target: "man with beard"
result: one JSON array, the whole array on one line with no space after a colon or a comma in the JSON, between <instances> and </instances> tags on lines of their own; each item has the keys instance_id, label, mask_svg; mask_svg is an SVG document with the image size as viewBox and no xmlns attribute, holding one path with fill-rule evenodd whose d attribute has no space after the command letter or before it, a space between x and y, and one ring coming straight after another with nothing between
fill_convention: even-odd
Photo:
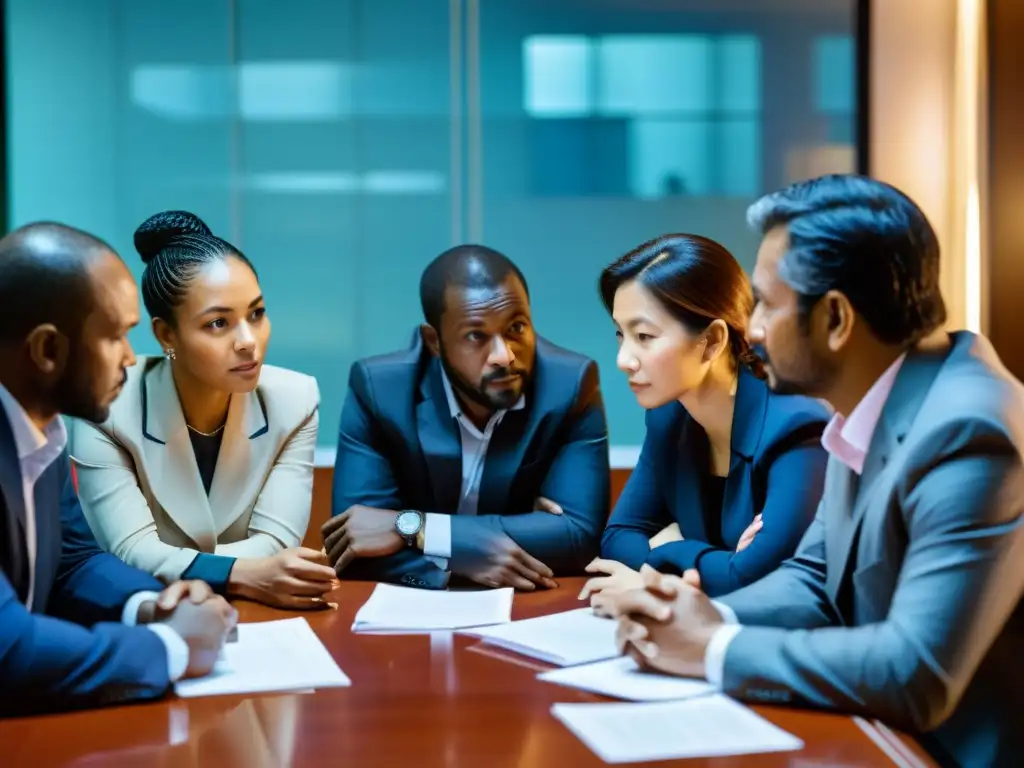
<instances>
[{"instance_id":1,"label":"man with beard","mask_svg":"<svg viewBox=\"0 0 1024 768\"><path fill-rule=\"evenodd\" d=\"M329 559L341 577L396 582L417 587L446 588L452 574L482 585L530 590L556 586L553 576L580 572L598 553L600 532L608 515L610 488L606 425L595 362L539 338L533 329L526 281L517 267L502 254L482 246L460 245L438 256L421 277L420 294L425 321L408 350L355 362L342 415L333 489L333 515L322 530Z\"/></svg>"},{"instance_id":2,"label":"man with beard","mask_svg":"<svg viewBox=\"0 0 1024 768\"><path fill-rule=\"evenodd\" d=\"M85 520L70 479L66 431L59 413L103 422L135 358L125 334L138 320L138 300L132 275L108 245L86 233L57 224L42 223L25 226L0 239L0 716L156 698L180 677L208 674L236 618L235 610L201 581L178 582L164 589L160 582L100 550Z\"/></svg>"},{"instance_id":3,"label":"man with beard","mask_svg":"<svg viewBox=\"0 0 1024 768\"><path fill-rule=\"evenodd\" d=\"M739 699L829 708L874 717L920 734L923 745L945 766L1018 766L1024 749L1024 664L1020 663L1024 639L1024 393L985 338L968 332L944 333L945 309L939 286L939 243L919 207L892 187L863 177L835 176L799 183L754 204L749 219L764 234L753 276L757 305L751 321L751 340L763 345L772 387L819 396L837 411L821 439L830 456L820 508L793 558L767 577L711 603L693 577L647 576L646 588L611 599L610 611L620 616L619 645L645 666L685 676L705 677Z\"/></svg>"}]
</instances>

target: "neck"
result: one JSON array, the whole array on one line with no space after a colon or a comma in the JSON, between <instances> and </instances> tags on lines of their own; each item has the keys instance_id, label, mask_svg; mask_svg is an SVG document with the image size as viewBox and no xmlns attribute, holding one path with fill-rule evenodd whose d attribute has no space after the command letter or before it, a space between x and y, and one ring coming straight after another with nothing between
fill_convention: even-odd
<instances>
[{"instance_id":1,"label":"neck","mask_svg":"<svg viewBox=\"0 0 1024 768\"><path fill-rule=\"evenodd\" d=\"M853 356L849 363L839 370L834 377L835 385L824 397L841 416L848 417L884 373L899 357L906 350L888 345L873 345L860 354Z\"/></svg>"},{"instance_id":2,"label":"neck","mask_svg":"<svg viewBox=\"0 0 1024 768\"><path fill-rule=\"evenodd\" d=\"M187 425L200 432L211 432L222 426L226 421L231 393L212 389L185 373L177 366L172 366L172 374L183 415Z\"/></svg>"},{"instance_id":3,"label":"neck","mask_svg":"<svg viewBox=\"0 0 1024 768\"><path fill-rule=\"evenodd\" d=\"M680 402L695 421L703 428L714 447L724 450L730 448L733 416L735 408L735 394L738 372L737 364L727 356L721 356L712 366L699 387L686 393L680 398Z\"/></svg>"},{"instance_id":4,"label":"neck","mask_svg":"<svg viewBox=\"0 0 1024 768\"><path fill-rule=\"evenodd\" d=\"M47 397L40 395L38 387L20 377L0 373L0 382L20 405L34 425L42 431L59 415L58 409L54 407ZM9 371L17 367L13 362L0 358L0 371Z\"/></svg>"}]
</instances>

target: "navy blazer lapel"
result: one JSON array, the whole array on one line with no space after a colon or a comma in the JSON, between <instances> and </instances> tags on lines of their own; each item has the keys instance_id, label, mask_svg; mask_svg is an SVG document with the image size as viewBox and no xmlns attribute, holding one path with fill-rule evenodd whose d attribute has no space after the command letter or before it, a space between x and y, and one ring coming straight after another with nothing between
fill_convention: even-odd
<instances>
[{"instance_id":1,"label":"navy blazer lapel","mask_svg":"<svg viewBox=\"0 0 1024 768\"><path fill-rule=\"evenodd\" d=\"M524 438L524 429L527 419L528 409L523 408L516 410L508 410L494 429L487 451L479 490L478 514L502 514L517 511L509 509L510 491L514 479L523 459L527 442Z\"/></svg>"},{"instance_id":2,"label":"navy blazer lapel","mask_svg":"<svg viewBox=\"0 0 1024 768\"><path fill-rule=\"evenodd\" d=\"M6 502L7 508L17 521L23 538L26 524L26 512L23 491L23 481L13 431L3 407L0 405L0 490L3 494Z\"/></svg>"},{"instance_id":3,"label":"navy blazer lapel","mask_svg":"<svg viewBox=\"0 0 1024 768\"><path fill-rule=\"evenodd\" d=\"M747 504L737 504L737 495L744 489L751 493L750 472L751 466L761 440L767 413L768 397L767 385L751 373L744 365L740 367L735 398L730 441L731 458L729 472L725 485L721 511L712 511L722 516L720 529L723 537L734 527L739 526L740 533L752 522L745 518L752 502L759 508L763 500L752 500ZM726 519L726 515L734 510L744 513L744 519L734 522Z\"/></svg>"},{"instance_id":4,"label":"navy blazer lapel","mask_svg":"<svg viewBox=\"0 0 1024 768\"><path fill-rule=\"evenodd\" d=\"M938 351L911 351L901 366L872 436L857 489L851 517L840 535L835 550L839 559L835 564L835 578L829 580L837 590L851 564L850 557L854 542L872 497L873 488L892 454L898 447L909 430L931 386L946 360L951 347Z\"/></svg>"},{"instance_id":5,"label":"navy blazer lapel","mask_svg":"<svg viewBox=\"0 0 1024 768\"><path fill-rule=\"evenodd\" d=\"M424 510L455 514L458 508L462 482L462 453L461 438L444 390L439 361L435 358L427 366L421 386L422 399L416 406L417 428L420 448L426 464L429 483L433 492L434 509Z\"/></svg>"},{"instance_id":6,"label":"navy blazer lapel","mask_svg":"<svg viewBox=\"0 0 1024 768\"><path fill-rule=\"evenodd\" d=\"M677 444L678 460L675 468L676 478L675 486L676 503L673 508L683 511L685 519L677 520L684 538L707 541L704 477L709 471L709 447L707 435L686 410Z\"/></svg>"},{"instance_id":7,"label":"navy blazer lapel","mask_svg":"<svg viewBox=\"0 0 1024 768\"><path fill-rule=\"evenodd\" d=\"M62 455L44 471L35 484L34 495L37 546L36 550L35 579L32 612L44 613L53 584L52 580L58 569L62 545L61 503L63 491L60 482L60 463L66 461L66 456Z\"/></svg>"}]
</instances>

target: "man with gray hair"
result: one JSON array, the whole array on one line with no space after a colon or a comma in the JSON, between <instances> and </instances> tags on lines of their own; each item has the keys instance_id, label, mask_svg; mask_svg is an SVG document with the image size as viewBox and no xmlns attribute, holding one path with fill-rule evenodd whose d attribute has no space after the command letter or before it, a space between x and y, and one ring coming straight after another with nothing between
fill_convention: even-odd
<instances>
[{"instance_id":1,"label":"man with gray hair","mask_svg":"<svg viewBox=\"0 0 1024 768\"><path fill-rule=\"evenodd\" d=\"M620 617L619 646L645 666L681 675L705 677L739 699L829 708L876 717L920 734L923 745L943 765L1006 766L1019 764L1024 745L1021 713L1024 709L1024 457L1024 389L1003 367L988 340L971 332L941 332L946 313L939 287L939 245L921 209L892 186L859 176L829 176L793 185L754 204L750 221L763 235L753 279L757 303L751 322L751 341L762 346L772 387L828 400L837 411L821 439L830 456L820 509L793 558L760 581L712 602L702 592L693 572L680 578L649 574L645 588L610 599L609 610Z\"/></svg>"}]
</instances>

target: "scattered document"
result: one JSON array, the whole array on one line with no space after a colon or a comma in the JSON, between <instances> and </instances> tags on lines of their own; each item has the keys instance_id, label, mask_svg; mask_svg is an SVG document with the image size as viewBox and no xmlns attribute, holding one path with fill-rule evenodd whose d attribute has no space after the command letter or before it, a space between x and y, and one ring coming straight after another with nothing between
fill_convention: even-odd
<instances>
[{"instance_id":1,"label":"scattered document","mask_svg":"<svg viewBox=\"0 0 1024 768\"><path fill-rule=\"evenodd\" d=\"M551 712L606 763L617 763L738 755L795 750L803 748L802 741L771 723L741 704L720 693L682 701L651 703L575 704L554 704Z\"/></svg>"},{"instance_id":2,"label":"scattered document","mask_svg":"<svg viewBox=\"0 0 1024 768\"><path fill-rule=\"evenodd\" d=\"M666 701L686 699L714 693L717 689L705 681L680 677L641 670L632 658L621 657L598 662L549 671L538 675L539 680L629 701Z\"/></svg>"},{"instance_id":3,"label":"scattered document","mask_svg":"<svg viewBox=\"0 0 1024 768\"><path fill-rule=\"evenodd\" d=\"M597 617L589 607L556 614L513 622L499 627L491 627L469 632L487 643L559 666L569 666L617 657L618 653L615 643L616 622L611 619Z\"/></svg>"},{"instance_id":4,"label":"scattered document","mask_svg":"<svg viewBox=\"0 0 1024 768\"><path fill-rule=\"evenodd\" d=\"M352 628L356 632L395 633L411 633L460 629L506 623L510 621L514 590L509 588L473 591L437 591L378 584L368 600L357 612Z\"/></svg>"},{"instance_id":5,"label":"scattered document","mask_svg":"<svg viewBox=\"0 0 1024 768\"><path fill-rule=\"evenodd\" d=\"M178 681L174 690L181 697L307 690L328 687L344 687L352 684L303 617L276 621L238 625L238 641L226 645L212 672L205 677Z\"/></svg>"}]
</instances>

